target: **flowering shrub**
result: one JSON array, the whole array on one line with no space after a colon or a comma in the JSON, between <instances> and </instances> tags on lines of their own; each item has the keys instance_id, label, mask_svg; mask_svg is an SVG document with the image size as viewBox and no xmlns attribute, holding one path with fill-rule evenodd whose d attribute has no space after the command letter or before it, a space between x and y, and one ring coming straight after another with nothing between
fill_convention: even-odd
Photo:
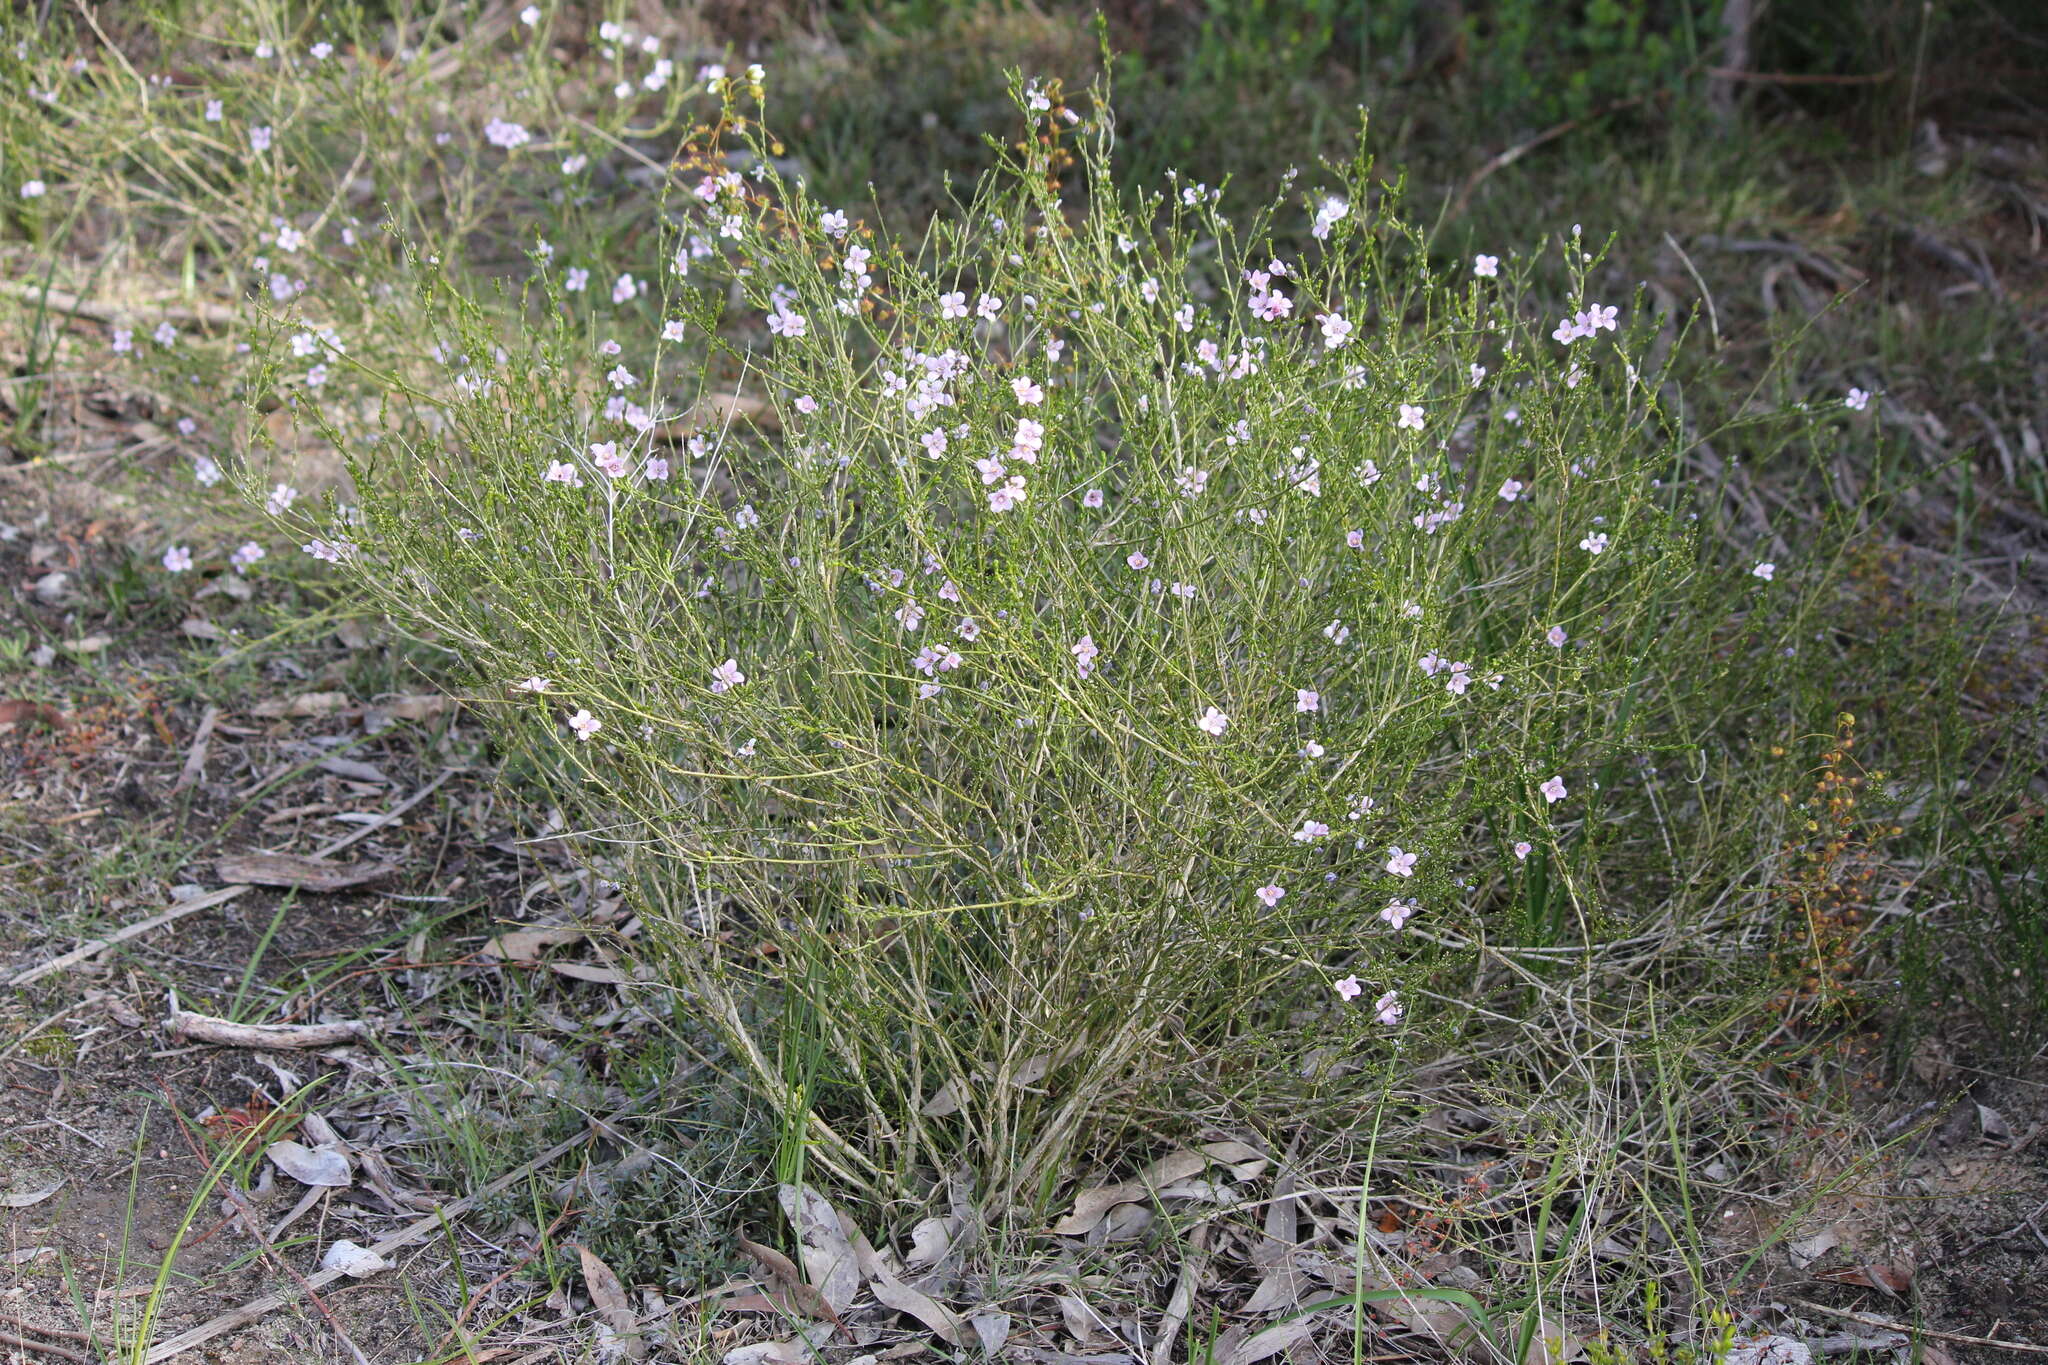
<instances>
[{"instance_id":1,"label":"flowering shrub","mask_svg":"<svg viewBox=\"0 0 2048 1365\"><path fill-rule=\"evenodd\" d=\"M1616 303L1575 296L1562 323L1534 314L1511 256L1436 266L1357 166L1233 217L1220 190L1178 179L1129 205L1110 181L1108 112L1033 83L1017 93L1034 135L963 213L910 244L781 176L738 91L680 157L662 257L599 284L536 247L526 305L507 314L429 264L416 277L439 372L385 386L378 409L320 403L317 420L354 461L358 519L314 527L306 547L461 658L508 740L531 755L596 858L635 896L677 986L726 1033L766 1096L809 1121L819 1160L879 1188L967 1149L1020 1190L1046 1179L1097 1115L1179 1083L1253 1037L1269 1068L1314 1084L1432 1024L1428 998L1479 940L1596 929L1604 826L1644 818L1644 793L1613 788L1617 762L1652 742L1696 751L1725 716L1680 721L1683 688L1642 668L1655 641L1714 628L1740 649L1745 604L1776 587L1697 538L1644 328ZM782 1060L796 1018L822 1040L828 1074L797 1087ZM1276 216L1310 214L1316 250L1276 260L1267 241ZM1065 167L1086 179L1085 212L1068 214L1057 183ZM1575 234L1563 243L1577 280L1591 261Z\"/></svg>"},{"instance_id":2,"label":"flowering shrub","mask_svg":"<svg viewBox=\"0 0 2048 1365\"><path fill-rule=\"evenodd\" d=\"M1262 206L1179 176L1135 194L1112 179L1110 109L1037 82L1014 91L1028 133L963 209L909 240L856 205L817 203L756 120L766 75L708 68L691 81L607 24L621 110L605 117L493 107L462 130L340 141L274 82L193 106L189 144L252 175L237 231L248 353L204 382L286 419L243 424L193 467L209 485L231 471L275 527L401 623L450 651L482 711L644 919L652 966L727 1039L748 1078L840 1177L878 1191L905 1187L967 1155L1010 1193L1038 1192L1093 1129L1206 1093L1242 1108L1329 1102L1345 1079L1460 1027L1497 946L1536 963L1705 925L1772 843L1769 830L1716 819L1722 808L1760 807L1780 775L1746 767L1740 746L1778 701L1806 610L1828 587L1825 553L1764 559L1699 532L1687 422L1653 318L1591 290L1598 257L1575 229L1559 235L1564 297L1537 285L1535 256L1436 260L1363 161L1300 178ZM315 497L262 444L320 435L347 459L350 484ZM320 56L309 78L374 131L387 74ZM114 355L167 368L200 363L184 332L140 321L112 329ZM436 184L445 208L394 197L380 224L336 208L363 163L386 185ZM591 154L631 163L640 180L617 219L596 209ZM1789 411L1749 417L1753 441L1789 440L1821 418ZM173 574L208 567L214 552L180 541L161 560ZM284 558L249 539L224 560L238 574ZM681 141L664 164L627 146L668 133ZM541 229L513 208L549 204Z\"/></svg>"}]
</instances>

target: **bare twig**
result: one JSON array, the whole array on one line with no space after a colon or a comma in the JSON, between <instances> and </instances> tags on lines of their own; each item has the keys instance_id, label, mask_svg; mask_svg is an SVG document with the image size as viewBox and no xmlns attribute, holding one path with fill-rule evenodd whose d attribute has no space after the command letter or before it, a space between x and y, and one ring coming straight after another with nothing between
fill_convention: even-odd
<instances>
[{"instance_id":1,"label":"bare twig","mask_svg":"<svg viewBox=\"0 0 2048 1365\"><path fill-rule=\"evenodd\" d=\"M1869 1326L1956 1343L1993 1347L2020 1353L2048 1355L2047 1346L1942 1331L1922 1326L1918 1327L1875 1315L1834 1308L1804 1300L1793 1300L1802 1307Z\"/></svg>"},{"instance_id":2,"label":"bare twig","mask_svg":"<svg viewBox=\"0 0 2048 1365\"><path fill-rule=\"evenodd\" d=\"M374 1031L371 1025L359 1020L322 1024L244 1024L182 1010L173 1010L163 1023L169 1033L196 1041L224 1046L271 1050L289 1050L326 1047L365 1041Z\"/></svg>"},{"instance_id":3,"label":"bare twig","mask_svg":"<svg viewBox=\"0 0 2048 1365\"><path fill-rule=\"evenodd\" d=\"M390 1254L439 1231L449 1220L481 1204L586 1142L590 1135L585 1132L556 1145L471 1194L441 1208L374 1244L369 1250L389 1260ZM280 1292L259 1298L222 1314L151 1348L142 1360L142 1365L158 1365L229 1331L254 1322L292 1301L296 1293ZM302 1281L307 1290L316 1290L346 1275L339 1268L315 1273ZM612 1124L631 1116L636 1104L630 1104L605 1122Z\"/></svg>"},{"instance_id":4,"label":"bare twig","mask_svg":"<svg viewBox=\"0 0 2048 1365\"><path fill-rule=\"evenodd\" d=\"M1479 184L1496 172L1513 164L1529 153L1571 132L1583 125L1662 96L1666 92L1655 92L1611 102L1585 115L1559 123L1495 155L1468 176L1445 217L1454 219L1463 211Z\"/></svg>"},{"instance_id":5,"label":"bare twig","mask_svg":"<svg viewBox=\"0 0 2048 1365\"><path fill-rule=\"evenodd\" d=\"M19 973L7 983L14 987L24 986L49 975L64 971L120 943L152 931L198 911L222 904L254 889L247 884L236 884L176 903L167 910L146 920L129 925L102 939L92 939L47 962Z\"/></svg>"},{"instance_id":6,"label":"bare twig","mask_svg":"<svg viewBox=\"0 0 2048 1365\"><path fill-rule=\"evenodd\" d=\"M11 1347L34 1351L78 1362L82 1365L93 1365L91 1359L83 1353L56 1344L28 1339L0 1330L0 1343Z\"/></svg>"},{"instance_id":7,"label":"bare twig","mask_svg":"<svg viewBox=\"0 0 2048 1365\"><path fill-rule=\"evenodd\" d=\"M394 822L402 815L417 805L441 786L459 770L451 768L443 770L424 786L397 806L382 814L375 820L316 850L311 856L315 858L327 858Z\"/></svg>"},{"instance_id":8,"label":"bare twig","mask_svg":"<svg viewBox=\"0 0 2048 1365\"><path fill-rule=\"evenodd\" d=\"M1797 85L1855 85L1883 83L1892 79L1896 73L1894 68L1888 68L1880 72L1864 74L1811 74L1750 72L1727 67L1711 67L1706 69L1708 75L1721 80L1757 83Z\"/></svg>"},{"instance_id":9,"label":"bare twig","mask_svg":"<svg viewBox=\"0 0 2048 1365\"><path fill-rule=\"evenodd\" d=\"M60 290L17 281L0 281L0 293L71 316L107 323L142 314L178 322L228 326L238 318L232 307L201 302L185 305L149 303L122 305L97 302Z\"/></svg>"}]
</instances>

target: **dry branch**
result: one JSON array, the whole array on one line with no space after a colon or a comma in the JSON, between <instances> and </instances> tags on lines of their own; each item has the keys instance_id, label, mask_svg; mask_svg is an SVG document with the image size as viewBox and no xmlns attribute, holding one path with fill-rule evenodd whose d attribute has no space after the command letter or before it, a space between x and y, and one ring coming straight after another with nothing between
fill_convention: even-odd
<instances>
[{"instance_id":1,"label":"dry branch","mask_svg":"<svg viewBox=\"0 0 2048 1365\"><path fill-rule=\"evenodd\" d=\"M237 884L179 902L160 914L127 926L104 938L90 940L49 961L19 973L7 983L14 987L25 986L52 974L64 971L117 944L149 932L191 914L229 901L253 889L249 884Z\"/></svg>"},{"instance_id":2,"label":"dry branch","mask_svg":"<svg viewBox=\"0 0 2048 1365\"><path fill-rule=\"evenodd\" d=\"M233 1047L269 1050L289 1050L328 1047L364 1041L375 1031L367 1022L356 1020L322 1024L244 1024L176 1009L163 1022L168 1033L195 1041Z\"/></svg>"},{"instance_id":3,"label":"dry branch","mask_svg":"<svg viewBox=\"0 0 2048 1365\"><path fill-rule=\"evenodd\" d=\"M440 1231L448 1221L520 1182L590 1139L586 1132L563 1141L478 1190L423 1217L370 1247L371 1251L387 1259L394 1252ZM158 1365L229 1331L254 1322L295 1299L296 1292L272 1293L235 1308L151 1348L142 1358L142 1365ZM346 1276L339 1268L308 1275L303 1283L306 1290L317 1290ZM635 1105L629 1105L597 1127L609 1126L631 1116Z\"/></svg>"}]
</instances>

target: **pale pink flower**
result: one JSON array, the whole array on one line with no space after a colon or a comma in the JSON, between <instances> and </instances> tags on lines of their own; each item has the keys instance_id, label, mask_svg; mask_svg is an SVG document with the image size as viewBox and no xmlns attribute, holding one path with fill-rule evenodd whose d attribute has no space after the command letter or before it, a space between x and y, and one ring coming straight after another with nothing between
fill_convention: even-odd
<instances>
[{"instance_id":1,"label":"pale pink flower","mask_svg":"<svg viewBox=\"0 0 2048 1365\"><path fill-rule=\"evenodd\" d=\"M1420 406L1402 402L1398 407L1397 429L1409 429L1420 431L1424 429L1424 412Z\"/></svg>"},{"instance_id":2,"label":"pale pink flower","mask_svg":"<svg viewBox=\"0 0 2048 1365\"><path fill-rule=\"evenodd\" d=\"M739 668L735 658L729 658L711 671L710 690L715 694L722 694L746 682L746 676Z\"/></svg>"},{"instance_id":3,"label":"pale pink flower","mask_svg":"<svg viewBox=\"0 0 2048 1365\"><path fill-rule=\"evenodd\" d=\"M551 461L544 475L544 481L563 484L573 488L583 487L579 469L572 463L559 461Z\"/></svg>"},{"instance_id":4,"label":"pale pink flower","mask_svg":"<svg viewBox=\"0 0 2048 1365\"><path fill-rule=\"evenodd\" d=\"M1565 799L1568 793L1563 779L1558 775L1554 775L1540 785L1539 790L1549 804L1555 804Z\"/></svg>"},{"instance_id":5,"label":"pale pink flower","mask_svg":"<svg viewBox=\"0 0 2048 1365\"><path fill-rule=\"evenodd\" d=\"M1270 883L1256 889L1254 894L1269 909L1275 906L1286 894L1285 890L1276 884Z\"/></svg>"},{"instance_id":6,"label":"pale pink flower","mask_svg":"<svg viewBox=\"0 0 2048 1365\"><path fill-rule=\"evenodd\" d=\"M1079 678L1087 679L1093 671L1094 662L1100 651L1090 636L1085 634L1069 649L1075 659Z\"/></svg>"},{"instance_id":7,"label":"pale pink flower","mask_svg":"<svg viewBox=\"0 0 2048 1365\"><path fill-rule=\"evenodd\" d=\"M1518 861L1525 861L1533 850L1533 846L1528 841L1518 841L1513 846L1513 852Z\"/></svg>"},{"instance_id":8,"label":"pale pink flower","mask_svg":"<svg viewBox=\"0 0 2048 1365\"><path fill-rule=\"evenodd\" d=\"M1127 566L1135 571L1142 571L1150 566L1151 560L1141 551L1133 551L1126 559Z\"/></svg>"},{"instance_id":9,"label":"pale pink flower","mask_svg":"<svg viewBox=\"0 0 2048 1365\"><path fill-rule=\"evenodd\" d=\"M534 693L546 692L550 684L547 678L537 675L533 675L513 685L516 690L523 690Z\"/></svg>"},{"instance_id":10,"label":"pale pink flower","mask_svg":"<svg viewBox=\"0 0 2048 1365\"><path fill-rule=\"evenodd\" d=\"M1856 411L1863 411L1867 408L1871 395L1866 391L1856 387L1851 387L1846 393L1844 401L1847 408Z\"/></svg>"},{"instance_id":11,"label":"pale pink flower","mask_svg":"<svg viewBox=\"0 0 2048 1365\"><path fill-rule=\"evenodd\" d=\"M1364 987L1355 975L1349 975L1332 983L1332 987L1343 1000L1348 1002L1357 998L1363 993Z\"/></svg>"},{"instance_id":12,"label":"pale pink flower","mask_svg":"<svg viewBox=\"0 0 2048 1365\"><path fill-rule=\"evenodd\" d=\"M1103 492L1098 489L1090 489L1082 496L1082 505L1087 508L1098 509L1104 505L1105 498Z\"/></svg>"},{"instance_id":13,"label":"pale pink flower","mask_svg":"<svg viewBox=\"0 0 2048 1365\"><path fill-rule=\"evenodd\" d=\"M1338 313L1318 315L1325 349L1335 349L1347 343L1354 329L1354 325Z\"/></svg>"},{"instance_id":14,"label":"pale pink flower","mask_svg":"<svg viewBox=\"0 0 2048 1365\"><path fill-rule=\"evenodd\" d=\"M1504 481L1499 490L1499 496L1501 500L1511 502L1516 501L1525 489L1525 484L1512 478Z\"/></svg>"},{"instance_id":15,"label":"pale pink flower","mask_svg":"<svg viewBox=\"0 0 2048 1365\"><path fill-rule=\"evenodd\" d=\"M1775 573L1775 564L1767 561L1758 563L1752 570L1752 575L1767 582L1773 580Z\"/></svg>"},{"instance_id":16,"label":"pale pink flower","mask_svg":"<svg viewBox=\"0 0 2048 1365\"><path fill-rule=\"evenodd\" d=\"M1568 639L1567 634L1561 626L1552 626L1545 634L1545 641L1554 648L1562 648Z\"/></svg>"},{"instance_id":17,"label":"pale pink flower","mask_svg":"<svg viewBox=\"0 0 2048 1365\"><path fill-rule=\"evenodd\" d=\"M1315 713L1320 711L1320 704L1321 700L1319 692L1313 689L1297 689L1296 698L1296 707L1297 713Z\"/></svg>"},{"instance_id":18,"label":"pale pink flower","mask_svg":"<svg viewBox=\"0 0 2048 1365\"><path fill-rule=\"evenodd\" d=\"M1213 737L1221 737L1229 723L1229 717L1214 706L1210 706L1197 720L1198 728Z\"/></svg>"},{"instance_id":19,"label":"pale pink flower","mask_svg":"<svg viewBox=\"0 0 2048 1365\"><path fill-rule=\"evenodd\" d=\"M1044 401L1044 389L1027 377L1020 376L1012 381L1012 391L1017 400L1027 406L1036 406Z\"/></svg>"},{"instance_id":20,"label":"pale pink flower","mask_svg":"<svg viewBox=\"0 0 2048 1365\"><path fill-rule=\"evenodd\" d=\"M1384 1026L1391 1027L1399 1023L1404 1014L1404 1008L1398 999L1398 992L1390 989L1376 1000L1373 1007L1377 1021Z\"/></svg>"},{"instance_id":21,"label":"pale pink flower","mask_svg":"<svg viewBox=\"0 0 2048 1365\"><path fill-rule=\"evenodd\" d=\"M1307 843L1329 835L1329 826L1325 823L1310 819L1305 819L1303 825L1293 833L1292 838L1297 842Z\"/></svg>"},{"instance_id":22,"label":"pale pink flower","mask_svg":"<svg viewBox=\"0 0 2048 1365\"><path fill-rule=\"evenodd\" d=\"M1406 900L1394 899L1380 912L1379 917L1397 931L1402 929L1407 921L1419 910L1419 902L1411 898Z\"/></svg>"},{"instance_id":23,"label":"pale pink flower","mask_svg":"<svg viewBox=\"0 0 2048 1365\"><path fill-rule=\"evenodd\" d=\"M566 720L569 728L575 732L579 741L588 743L602 727L602 722L585 709L580 708Z\"/></svg>"},{"instance_id":24,"label":"pale pink flower","mask_svg":"<svg viewBox=\"0 0 2048 1365\"><path fill-rule=\"evenodd\" d=\"M1404 877L1411 877L1414 873L1414 868L1419 856L1417 853L1404 851L1396 845L1389 848L1389 856L1385 868L1389 874Z\"/></svg>"},{"instance_id":25,"label":"pale pink flower","mask_svg":"<svg viewBox=\"0 0 2048 1365\"><path fill-rule=\"evenodd\" d=\"M1474 257L1474 274L1479 277L1486 278L1495 278L1498 274L1498 257L1490 255L1480 254Z\"/></svg>"},{"instance_id":26,"label":"pale pink flower","mask_svg":"<svg viewBox=\"0 0 2048 1365\"><path fill-rule=\"evenodd\" d=\"M193 564L193 559L189 548L182 545L174 545L166 550L161 561L163 568L169 572L178 573L190 570Z\"/></svg>"}]
</instances>

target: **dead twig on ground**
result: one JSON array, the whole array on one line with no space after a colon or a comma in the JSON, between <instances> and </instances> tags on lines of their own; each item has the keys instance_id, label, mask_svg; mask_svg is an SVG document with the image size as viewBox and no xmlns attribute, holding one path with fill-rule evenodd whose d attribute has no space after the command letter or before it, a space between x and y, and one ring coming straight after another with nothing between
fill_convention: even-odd
<instances>
[{"instance_id":1,"label":"dead twig on ground","mask_svg":"<svg viewBox=\"0 0 2048 1365\"><path fill-rule=\"evenodd\" d=\"M1962 1344L1992 1347L2027 1354L2048 1355L2048 1346L1942 1331L1922 1326L1915 1326L1875 1315L1830 1307L1801 1299L1794 1301L1802 1307L1869 1326L1902 1333Z\"/></svg>"},{"instance_id":2,"label":"dead twig on ground","mask_svg":"<svg viewBox=\"0 0 2048 1365\"><path fill-rule=\"evenodd\" d=\"M94 1365L92 1359L83 1353L54 1343L32 1340L0 1329L0 1345L37 1352L78 1362L82 1365Z\"/></svg>"},{"instance_id":3,"label":"dead twig on ground","mask_svg":"<svg viewBox=\"0 0 2048 1365\"><path fill-rule=\"evenodd\" d=\"M104 938L90 940L51 960L17 974L7 984L13 987L25 986L50 975L64 971L118 944L174 922L198 911L222 904L255 888L246 884L236 884L178 902L158 915L129 925Z\"/></svg>"},{"instance_id":4,"label":"dead twig on ground","mask_svg":"<svg viewBox=\"0 0 2048 1365\"><path fill-rule=\"evenodd\" d=\"M419 1219L370 1247L370 1251L389 1260L390 1254L439 1231L451 1219L470 1210L530 1176L590 1139L592 1132L585 1132L557 1144L478 1190ZM267 1295L235 1308L151 1348L142 1359L142 1365L158 1365L234 1329L254 1322L295 1299L296 1294L284 1292ZM340 1268L317 1272L301 1281L308 1291L316 1290L346 1276ZM637 1101L604 1120L608 1126L633 1116Z\"/></svg>"},{"instance_id":5,"label":"dead twig on ground","mask_svg":"<svg viewBox=\"0 0 2048 1365\"><path fill-rule=\"evenodd\" d=\"M230 306L200 302L185 304L161 304L152 302L124 305L96 302L61 290L15 281L0 281L0 292L52 311L103 323L111 323L142 314L175 322L228 326L237 322L238 312Z\"/></svg>"},{"instance_id":6,"label":"dead twig on ground","mask_svg":"<svg viewBox=\"0 0 2048 1365\"><path fill-rule=\"evenodd\" d=\"M1611 102L1577 118L1569 119L1545 129L1528 139L1497 154L1471 173L1461 187L1444 218L1459 217L1480 184L1495 173L1513 164L1529 153L1591 122L1665 96L1669 92L1653 92Z\"/></svg>"},{"instance_id":7,"label":"dead twig on ground","mask_svg":"<svg viewBox=\"0 0 2048 1365\"><path fill-rule=\"evenodd\" d=\"M376 1030L365 1021L355 1020L321 1024L244 1024L182 1010L173 1009L163 1022L168 1033L194 1041L224 1046L268 1050L292 1050L327 1047L366 1041Z\"/></svg>"}]
</instances>

